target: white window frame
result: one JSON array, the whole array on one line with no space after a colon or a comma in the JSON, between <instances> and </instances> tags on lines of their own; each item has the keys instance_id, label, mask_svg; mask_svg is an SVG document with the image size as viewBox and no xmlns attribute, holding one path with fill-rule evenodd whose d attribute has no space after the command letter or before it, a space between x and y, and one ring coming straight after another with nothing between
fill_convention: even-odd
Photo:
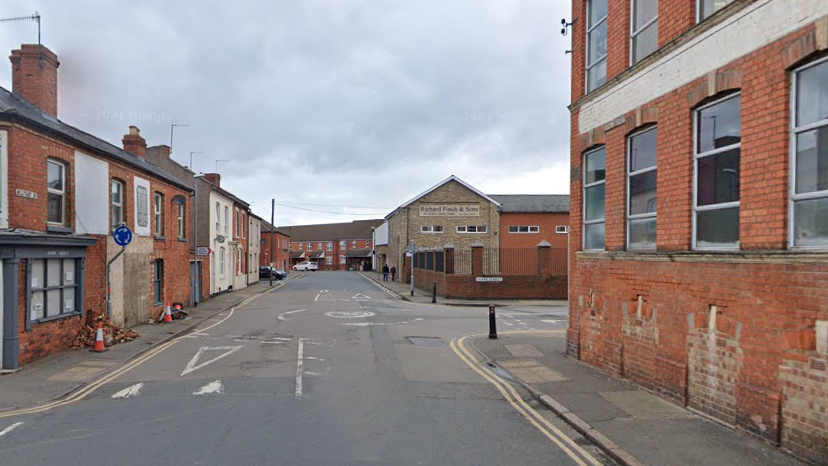
<instances>
[{"instance_id":1,"label":"white window frame","mask_svg":"<svg viewBox=\"0 0 828 466\"><path fill-rule=\"evenodd\" d=\"M432 234L440 234L444 233L444 229L442 225L425 225L421 226L421 233ZM370 247L368 246L367 245L368 241L366 241L366 247Z\"/></svg>"},{"instance_id":2,"label":"white window frame","mask_svg":"<svg viewBox=\"0 0 828 466\"><path fill-rule=\"evenodd\" d=\"M124 224L125 214L124 206L125 202L126 184L120 180L114 178L110 180L110 226L113 230L120 225ZM112 192L114 186L119 186L120 201L116 203L114 193ZM115 219L114 210L116 208L120 209L120 215Z\"/></svg>"},{"instance_id":3,"label":"white window frame","mask_svg":"<svg viewBox=\"0 0 828 466\"><path fill-rule=\"evenodd\" d=\"M219 248L219 273L221 277L225 277L226 273L225 263L225 259L226 251L224 246L223 246Z\"/></svg>"},{"instance_id":4,"label":"white window frame","mask_svg":"<svg viewBox=\"0 0 828 466\"><path fill-rule=\"evenodd\" d=\"M589 89L589 73L590 69L596 66L603 61L607 61L608 53L596 60L594 63L590 64L589 61L590 32L591 32L603 23L608 21L609 5L609 0L607 0L607 13L604 17L600 19L590 28L589 23L590 9L594 0L587 0L586 3L585 27L586 31L584 55L585 63L585 94L587 94L602 86L598 86L594 89ZM609 35L608 24L607 27L607 47L608 49ZM606 82L606 73L605 75L605 84Z\"/></svg>"},{"instance_id":5,"label":"white window frame","mask_svg":"<svg viewBox=\"0 0 828 466\"><path fill-rule=\"evenodd\" d=\"M240 215L241 217L240 221L241 231L241 237L245 239L246 229L246 217L243 211L240 211Z\"/></svg>"},{"instance_id":6,"label":"white window frame","mask_svg":"<svg viewBox=\"0 0 828 466\"><path fill-rule=\"evenodd\" d=\"M693 124L692 128L693 134L692 140L693 148L692 213L692 246L693 250L705 251L730 251L739 250L741 243L739 238L734 246L715 246L699 247L697 243L697 214L701 212L730 209L735 207L740 209L740 201L736 201L702 206L697 206L698 198L698 163L700 159L737 149L741 149L741 138L739 143L711 150L701 154L697 153L698 147L698 122L700 115L703 110L741 96L741 92L737 92L723 97L697 108L693 110ZM742 107L740 101L740 132L741 130L741 111ZM741 225L739 221L740 233L741 237ZM741 163L741 150L740 152L740 165Z\"/></svg>"},{"instance_id":7,"label":"white window frame","mask_svg":"<svg viewBox=\"0 0 828 466\"><path fill-rule=\"evenodd\" d=\"M344 255L340 255L340 265L342 265L346 264L346 256Z\"/></svg>"},{"instance_id":8,"label":"white window frame","mask_svg":"<svg viewBox=\"0 0 828 466\"><path fill-rule=\"evenodd\" d=\"M221 212L220 205L218 202L215 204L216 224L216 234L220 234L221 230Z\"/></svg>"},{"instance_id":9,"label":"white window frame","mask_svg":"<svg viewBox=\"0 0 828 466\"><path fill-rule=\"evenodd\" d=\"M456 233L469 234L484 234L488 232L487 225L468 225L464 226L456 226ZM471 227L475 229L475 231L470 231Z\"/></svg>"},{"instance_id":10,"label":"white window frame","mask_svg":"<svg viewBox=\"0 0 828 466\"><path fill-rule=\"evenodd\" d=\"M61 202L61 214L62 222L53 222L48 219L48 211L47 214L47 222L49 225L64 226L68 224L67 218L66 199L66 185L67 181L66 174L66 163L56 159L47 159L47 193L53 195L60 196ZM48 187L48 165L53 164L60 168L60 173L62 189L58 190ZM47 206L48 204L48 194L47 196Z\"/></svg>"},{"instance_id":11,"label":"white window frame","mask_svg":"<svg viewBox=\"0 0 828 466\"><path fill-rule=\"evenodd\" d=\"M583 221L582 240L582 249L586 251L601 251L606 250L606 188L605 186L604 209L605 213L604 218L592 220L586 220L586 192L588 188L601 185L606 185L607 168L606 157L606 146L600 146L583 153L582 156L582 217ZM604 151L604 179L588 184L586 183L587 169L586 162L589 155L599 151ZM598 249L593 248L589 250L586 246L586 226L596 224L605 224L604 239L604 248Z\"/></svg>"},{"instance_id":12,"label":"white window frame","mask_svg":"<svg viewBox=\"0 0 828 466\"><path fill-rule=\"evenodd\" d=\"M508 228L508 234L536 234L540 233L540 227L531 225L510 225ZM521 231L519 230L525 227L527 231Z\"/></svg>"},{"instance_id":13,"label":"white window frame","mask_svg":"<svg viewBox=\"0 0 828 466\"><path fill-rule=\"evenodd\" d=\"M239 224L240 218L239 211L238 209L234 209L234 236L242 236L240 235Z\"/></svg>"},{"instance_id":14,"label":"white window frame","mask_svg":"<svg viewBox=\"0 0 828 466\"><path fill-rule=\"evenodd\" d=\"M238 248L237 259L237 275L242 275L243 273L243 266L242 268L243 261L243 257L244 253L243 249L240 245Z\"/></svg>"},{"instance_id":15,"label":"white window frame","mask_svg":"<svg viewBox=\"0 0 828 466\"><path fill-rule=\"evenodd\" d=\"M632 138L639 136L651 131L657 131L658 126L652 126L633 132L627 137L626 164L626 211L627 215L626 234L626 245L628 250L635 251L651 251L657 249L657 236L656 243L651 247L644 248L638 247L631 247L630 238L631 225L633 221L645 219L655 219L657 224L657 212L638 214L631 214L631 197L630 190L632 177L643 174L655 171L657 177L658 156L657 145L656 148L656 165L632 172L630 171L632 167ZM658 198L658 192L656 187L656 201Z\"/></svg>"},{"instance_id":16,"label":"white window frame","mask_svg":"<svg viewBox=\"0 0 828 466\"><path fill-rule=\"evenodd\" d=\"M313 250L312 243L307 243L307 249L308 251L312 251Z\"/></svg>"},{"instance_id":17,"label":"white window frame","mask_svg":"<svg viewBox=\"0 0 828 466\"><path fill-rule=\"evenodd\" d=\"M728 6L736 0L728 0L728 3L716 10L711 13L706 17L702 19L701 13L702 15L701 9L702 11L701 5L704 0L696 0L696 22L698 23L702 22L706 20Z\"/></svg>"},{"instance_id":18,"label":"white window frame","mask_svg":"<svg viewBox=\"0 0 828 466\"><path fill-rule=\"evenodd\" d=\"M629 50L630 66L634 65L638 62L635 61L633 52L634 50L635 39L646 29L658 21L659 16L658 11L655 16L637 29L635 29L635 9L638 3L643 0L631 0L630 19L630 46ZM653 53L658 50L658 36L656 33L656 43L652 53L642 57L637 61L639 62ZM658 9L659 0L654 0L656 3L656 8Z\"/></svg>"},{"instance_id":19,"label":"white window frame","mask_svg":"<svg viewBox=\"0 0 828 466\"><path fill-rule=\"evenodd\" d=\"M555 229L555 233L558 234L568 234L568 226L564 225L565 226L556 226Z\"/></svg>"},{"instance_id":20,"label":"white window frame","mask_svg":"<svg viewBox=\"0 0 828 466\"><path fill-rule=\"evenodd\" d=\"M327 257L326 260L326 264L328 265L332 265L333 263L333 258L331 257Z\"/></svg>"},{"instance_id":21,"label":"white window frame","mask_svg":"<svg viewBox=\"0 0 828 466\"><path fill-rule=\"evenodd\" d=\"M8 191L8 135L6 131L0 131L0 228L8 228L8 224L9 216L8 207L9 200L7 195Z\"/></svg>"},{"instance_id":22,"label":"white window frame","mask_svg":"<svg viewBox=\"0 0 828 466\"><path fill-rule=\"evenodd\" d=\"M229 237L229 208L228 206L224 206L224 230L225 236Z\"/></svg>"},{"instance_id":23,"label":"white window frame","mask_svg":"<svg viewBox=\"0 0 828 466\"><path fill-rule=\"evenodd\" d=\"M154 230L155 236L164 236L164 227L163 210L164 198L163 194L158 192L154 192L153 199L154 214L153 217L154 223L155 221Z\"/></svg>"},{"instance_id":24,"label":"white window frame","mask_svg":"<svg viewBox=\"0 0 828 466\"><path fill-rule=\"evenodd\" d=\"M333 243L328 241L326 246L327 251L333 251Z\"/></svg>"},{"instance_id":25,"label":"white window frame","mask_svg":"<svg viewBox=\"0 0 828 466\"><path fill-rule=\"evenodd\" d=\"M339 247L342 249L346 249L347 247L347 241L342 240L340 243Z\"/></svg>"},{"instance_id":26,"label":"white window frame","mask_svg":"<svg viewBox=\"0 0 828 466\"><path fill-rule=\"evenodd\" d=\"M816 191L796 194L797 145L796 136L800 133L807 132L822 128L828 129L828 118L799 127L796 122L798 109L796 104L797 98L797 86L799 73L811 68L822 65L828 66L828 57L800 66L792 72L791 87L791 99L790 134L789 163L789 201L788 224L788 243L790 248L796 250L823 250L828 249L828 244L818 245L795 245L796 220L795 215L795 204L799 201L815 200L828 198L828 190Z\"/></svg>"},{"instance_id":27,"label":"white window frame","mask_svg":"<svg viewBox=\"0 0 828 466\"><path fill-rule=\"evenodd\" d=\"M186 238L186 222L185 220L186 216L186 208L184 203L182 203L177 205L177 222L178 238Z\"/></svg>"}]
</instances>

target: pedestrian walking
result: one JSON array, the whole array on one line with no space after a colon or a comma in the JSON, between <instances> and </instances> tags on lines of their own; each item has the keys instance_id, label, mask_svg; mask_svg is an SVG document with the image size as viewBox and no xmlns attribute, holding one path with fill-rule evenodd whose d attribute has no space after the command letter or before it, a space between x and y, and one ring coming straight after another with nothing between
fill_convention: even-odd
<instances>
[{"instance_id":1,"label":"pedestrian walking","mask_svg":"<svg viewBox=\"0 0 828 466\"><path fill-rule=\"evenodd\" d=\"M382 268L383 277L383 281L386 282L388 282L389 274L389 268L387 264L387 262Z\"/></svg>"},{"instance_id":2,"label":"pedestrian walking","mask_svg":"<svg viewBox=\"0 0 828 466\"><path fill-rule=\"evenodd\" d=\"M395 277L397 272L397 270L395 266L392 266L390 270L391 276L391 280L394 281L395 281Z\"/></svg>"}]
</instances>

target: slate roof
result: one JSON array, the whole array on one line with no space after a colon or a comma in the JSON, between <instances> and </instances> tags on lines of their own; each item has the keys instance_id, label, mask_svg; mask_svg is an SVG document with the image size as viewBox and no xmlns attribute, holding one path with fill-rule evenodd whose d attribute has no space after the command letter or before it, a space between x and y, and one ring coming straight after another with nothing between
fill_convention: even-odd
<instances>
[{"instance_id":1,"label":"slate roof","mask_svg":"<svg viewBox=\"0 0 828 466\"><path fill-rule=\"evenodd\" d=\"M351 249L346 251L346 257L350 257L367 258L371 257L371 249L366 249Z\"/></svg>"},{"instance_id":2,"label":"slate roof","mask_svg":"<svg viewBox=\"0 0 828 466\"><path fill-rule=\"evenodd\" d=\"M284 227L280 227L281 231L285 229L293 242L320 242L361 239L361 240L372 239L372 229L380 226L385 221L381 219L376 219L372 220L362 220L345 223L320 224L316 225L303 225Z\"/></svg>"},{"instance_id":3,"label":"slate roof","mask_svg":"<svg viewBox=\"0 0 828 466\"><path fill-rule=\"evenodd\" d=\"M65 123L54 117L44 113L18 95L0 87L0 120L18 123L61 138L69 140L76 145L97 154L110 157L142 172L189 192L190 188L164 170L142 158L101 139Z\"/></svg>"},{"instance_id":4,"label":"slate roof","mask_svg":"<svg viewBox=\"0 0 828 466\"><path fill-rule=\"evenodd\" d=\"M320 249L321 250L316 250L310 251L307 257L310 259L316 259L325 258L325 251Z\"/></svg>"},{"instance_id":5,"label":"slate roof","mask_svg":"<svg viewBox=\"0 0 828 466\"><path fill-rule=\"evenodd\" d=\"M297 250L293 251L290 251L290 258L293 259L303 258L305 257L304 252L303 250Z\"/></svg>"},{"instance_id":6,"label":"slate roof","mask_svg":"<svg viewBox=\"0 0 828 466\"><path fill-rule=\"evenodd\" d=\"M570 195L519 195L490 195L490 197L498 201L501 205L501 211L508 213L568 213L569 209Z\"/></svg>"},{"instance_id":7,"label":"slate roof","mask_svg":"<svg viewBox=\"0 0 828 466\"><path fill-rule=\"evenodd\" d=\"M454 181L460 184L481 197L499 206L499 201L483 193L454 175L451 176L440 182L401 205L385 217L386 220L399 211L439 188L448 183Z\"/></svg>"},{"instance_id":8,"label":"slate roof","mask_svg":"<svg viewBox=\"0 0 828 466\"><path fill-rule=\"evenodd\" d=\"M271 230L270 231L271 226L270 222L267 221L261 217L257 215L262 223L262 234L264 235L265 233L269 234ZM290 232L286 228L282 227L276 227L272 230L276 233L281 234L285 236L290 237Z\"/></svg>"}]
</instances>

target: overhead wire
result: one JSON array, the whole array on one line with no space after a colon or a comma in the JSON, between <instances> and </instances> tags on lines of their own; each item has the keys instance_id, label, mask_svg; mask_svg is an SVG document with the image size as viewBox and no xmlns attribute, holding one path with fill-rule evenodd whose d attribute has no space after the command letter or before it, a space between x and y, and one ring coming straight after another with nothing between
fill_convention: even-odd
<instances>
[{"instance_id":1,"label":"overhead wire","mask_svg":"<svg viewBox=\"0 0 828 466\"><path fill-rule=\"evenodd\" d=\"M335 212L298 207L280 203L275 201L275 204L284 207L300 210L318 213L323 213L335 215L345 215L368 216L383 216L387 213L359 213L339 212Z\"/></svg>"}]
</instances>

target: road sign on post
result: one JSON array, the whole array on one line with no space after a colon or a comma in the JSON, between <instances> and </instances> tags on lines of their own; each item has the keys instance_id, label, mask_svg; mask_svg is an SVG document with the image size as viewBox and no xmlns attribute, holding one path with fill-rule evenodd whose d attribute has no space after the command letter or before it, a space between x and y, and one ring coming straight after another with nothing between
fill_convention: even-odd
<instances>
[{"instance_id":1,"label":"road sign on post","mask_svg":"<svg viewBox=\"0 0 828 466\"><path fill-rule=\"evenodd\" d=\"M209 256L211 252L211 248L207 247L198 247L197 250L197 255L200 256Z\"/></svg>"},{"instance_id":2,"label":"road sign on post","mask_svg":"<svg viewBox=\"0 0 828 466\"><path fill-rule=\"evenodd\" d=\"M114 230L112 234L114 240L117 245L124 247L130 243L133 237L132 233L128 227L124 225L120 225Z\"/></svg>"},{"instance_id":3,"label":"road sign on post","mask_svg":"<svg viewBox=\"0 0 828 466\"><path fill-rule=\"evenodd\" d=\"M410 290L410 296L414 297L414 264L415 254L419 251L414 241L413 240L407 245L406 253L411 253L411 259Z\"/></svg>"},{"instance_id":4,"label":"road sign on post","mask_svg":"<svg viewBox=\"0 0 828 466\"><path fill-rule=\"evenodd\" d=\"M106 297L107 315L112 316L110 282L110 276L111 264L125 251L125 247L132 241L133 235L130 229L124 225L120 225L112 232L113 239L117 245L121 246L121 250L108 261L106 267Z\"/></svg>"}]
</instances>

